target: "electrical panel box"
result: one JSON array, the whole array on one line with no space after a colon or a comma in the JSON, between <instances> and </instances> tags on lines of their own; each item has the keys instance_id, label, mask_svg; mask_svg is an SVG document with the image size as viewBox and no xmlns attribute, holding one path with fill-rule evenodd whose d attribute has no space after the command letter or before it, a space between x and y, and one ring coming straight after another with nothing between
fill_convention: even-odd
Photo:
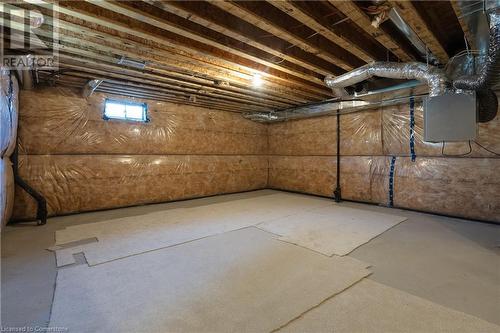
<instances>
[{"instance_id":1,"label":"electrical panel box","mask_svg":"<svg viewBox=\"0 0 500 333\"><path fill-rule=\"evenodd\" d=\"M476 115L477 117L476 99L475 94L464 94L448 93L441 96L433 97L427 97L424 101L424 141L432 142L453 141L466 141L475 139L477 132Z\"/></svg>"}]
</instances>

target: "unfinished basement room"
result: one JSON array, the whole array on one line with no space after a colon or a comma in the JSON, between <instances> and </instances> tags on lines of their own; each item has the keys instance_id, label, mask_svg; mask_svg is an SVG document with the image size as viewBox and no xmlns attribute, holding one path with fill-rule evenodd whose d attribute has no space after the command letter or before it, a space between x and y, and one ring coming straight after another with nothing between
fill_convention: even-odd
<instances>
[{"instance_id":1,"label":"unfinished basement room","mask_svg":"<svg viewBox=\"0 0 500 333\"><path fill-rule=\"evenodd\" d=\"M265 1L207 1L9 0L0 2L0 157L1 287L0 332L151 333L500 333L500 0L388 1L381 0Z\"/></svg>"}]
</instances>

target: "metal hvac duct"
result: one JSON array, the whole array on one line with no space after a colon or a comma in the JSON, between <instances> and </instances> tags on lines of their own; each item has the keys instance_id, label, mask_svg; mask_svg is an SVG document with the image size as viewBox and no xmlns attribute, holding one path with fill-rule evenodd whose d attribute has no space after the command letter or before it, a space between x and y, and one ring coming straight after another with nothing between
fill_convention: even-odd
<instances>
[{"instance_id":1,"label":"metal hvac duct","mask_svg":"<svg viewBox=\"0 0 500 333\"><path fill-rule=\"evenodd\" d=\"M335 94L339 97L346 94L339 94L339 89L350 86L368 79L374 76L397 79L403 79L423 81L429 85L429 97L438 96L445 93L447 86L447 79L444 72L440 69L433 66L417 62L402 63L392 62L375 62L366 65L337 77L329 75L325 78L325 83L328 87L332 88Z\"/></svg>"},{"instance_id":2,"label":"metal hvac duct","mask_svg":"<svg viewBox=\"0 0 500 333\"><path fill-rule=\"evenodd\" d=\"M18 69L18 73L20 76L21 81L23 90L30 90L34 89L35 85L34 80L33 60L33 56L32 54L28 54L23 56L22 57L22 61L24 65L24 67Z\"/></svg>"},{"instance_id":3,"label":"metal hvac duct","mask_svg":"<svg viewBox=\"0 0 500 333\"><path fill-rule=\"evenodd\" d=\"M247 119L259 122L268 123L285 121L293 119L297 119L321 116L333 114L343 114L378 108L386 106L397 105L408 103L410 96L387 99L382 101L363 101L359 100L339 101L327 101L319 103L311 104L281 111L269 112L264 112L246 113L242 116ZM416 101L422 100L425 95L419 95L411 96Z\"/></svg>"},{"instance_id":4,"label":"metal hvac duct","mask_svg":"<svg viewBox=\"0 0 500 333\"><path fill-rule=\"evenodd\" d=\"M490 34L488 50L488 54L483 68L480 74L476 75L461 77L455 80L453 83L454 88L468 90L482 90L493 87L500 82L500 8L496 8L488 14L489 20Z\"/></svg>"},{"instance_id":5,"label":"metal hvac duct","mask_svg":"<svg viewBox=\"0 0 500 333\"><path fill-rule=\"evenodd\" d=\"M83 88L82 93L83 98L90 97L103 81L102 79L92 79L87 82Z\"/></svg>"},{"instance_id":6,"label":"metal hvac duct","mask_svg":"<svg viewBox=\"0 0 500 333\"><path fill-rule=\"evenodd\" d=\"M388 17L392 22L399 30L417 50L422 57L428 59L429 62L433 64L438 64L439 62L437 58L430 52L426 46L414 31L404 20L400 15L396 8L392 8L388 13Z\"/></svg>"},{"instance_id":7,"label":"metal hvac duct","mask_svg":"<svg viewBox=\"0 0 500 333\"><path fill-rule=\"evenodd\" d=\"M22 86L23 90L30 90L34 89L35 83L34 85L33 72L31 69L23 69L21 72L22 76L21 74Z\"/></svg>"}]
</instances>

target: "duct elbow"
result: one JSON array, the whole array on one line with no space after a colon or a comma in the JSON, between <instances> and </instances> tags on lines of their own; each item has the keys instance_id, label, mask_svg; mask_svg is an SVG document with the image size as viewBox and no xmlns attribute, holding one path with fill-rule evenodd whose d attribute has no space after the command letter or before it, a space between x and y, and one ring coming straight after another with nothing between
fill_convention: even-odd
<instances>
[{"instance_id":1,"label":"duct elbow","mask_svg":"<svg viewBox=\"0 0 500 333\"><path fill-rule=\"evenodd\" d=\"M91 96L94 92L99 86L103 81L102 79L91 79L93 80L89 80L85 85L82 90L82 97L86 98Z\"/></svg>"},{"instance_id":2,"label":"duct elbow","mask_svg":"<svg viewBox=\"0 0 500 333\"><path fill-rule=\"evenodd\" d=\"M453 82L453 87L457 89L472 90L483 90L494 86L500 82L500 9L496 9L488 14L490 30L490 35L487 58L481 74L476 75L460 77Z\"/></svg>"}]
</instances>

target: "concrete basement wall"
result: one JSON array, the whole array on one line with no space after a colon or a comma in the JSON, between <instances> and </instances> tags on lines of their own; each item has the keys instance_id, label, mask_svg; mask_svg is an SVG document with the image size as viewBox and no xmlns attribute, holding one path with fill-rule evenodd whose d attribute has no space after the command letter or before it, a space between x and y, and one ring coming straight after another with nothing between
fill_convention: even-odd
<instances>
[{"instance_id":1,"label":"concrete basement wall","mask_svg":"<svg viewBox=\"0 0 500 333\"><path fill-rule=\"evenodd\" d=\"M102 120L104 98L128 98L96 94L86 99L81 97L77 89L47 88L33 91L22 91L20 95L19 139L20 147L20 174L36 189L47 197L50 215L56 215L244 191L268 187L332 197L336 182L336 115L264 125L243 119L239 114L147 100L151 122L144 124ZM474 219L500 222L500 178L496 173L500 168L500 158L473 143L471 154L459 158L469 151L468 143L446 143L443 157L441 144L423 143L423 121L422 106L416 103L414 132L416 161L410 159L410 105L368 111L341 116L341 176L342 194L345 199L389 205L389 178L391 157L396 156L394 179L394 206ZM492 151L500 152L500 116L490 122L479 126L478 142ZM35 214L35 203L17 187L13 218L17 219L32 218Z\"/></svg>"},{"instance_id":2,"label":"concrete basement wall","mask_svg":"<svg viewBox=\"0 0 500 333\"><path fill-rule=\"evenodd\" d=\"M385 205L389 205L389 178L391 157L395 155L394 188L393 206L480 220L500 222L500 158L471 141L472 152L464 156L459 156L469 152L468 142L446 143L443 156L441 143L434 144L423 142L423 110L421 104L415 104L415 117L414 136L416 158L413 162L410 157L410 105L404 105L350 114L341 116L341 184L343 198L353 200ZM282 189L332 197L336 184L336 115L273 124L268 127L269 145L269 188ZM500 118L498 115L493 121L479 125L477 142L492 151L500 153Z\"/></svg>"},{"instance_id":3,"label":"concrete basement wall","mask_svg":"<svg viewBox=\"0 0 500 333\"><path fill-rule=\"evenodd\" d=\"M268 168L266 125L258 124L242 118L239 114L149 100L137 100L148 103L148 114L151 120L147 123L135 123L103 119L104 98L125 99L130 98L97 93L88 98L82 98L79 90L60 88L45 88L20 92L19 135L19 164L21 177L47 198L49 215L55 215L206 196L216 194L238 192L266 188ZM37 204L21 189L16 186L13 219L34 218Z\"/></svg>"}]
</instances>

